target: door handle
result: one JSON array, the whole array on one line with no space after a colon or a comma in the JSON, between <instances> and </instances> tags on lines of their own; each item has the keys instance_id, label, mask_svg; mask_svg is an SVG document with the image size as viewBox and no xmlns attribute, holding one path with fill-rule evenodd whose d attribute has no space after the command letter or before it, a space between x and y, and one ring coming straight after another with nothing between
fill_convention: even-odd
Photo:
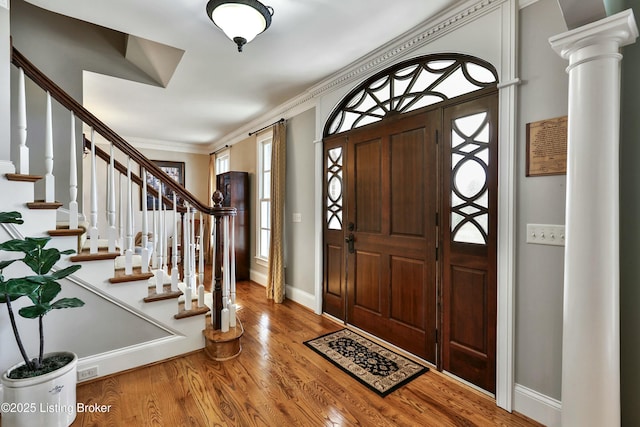
<instances>
[{"instance_id":1,"label":"door handle","mask_svg":"<svg viewBox=\"0 0 640 427\"><path fill-rule=\"evenodd\" d=\"M354 245L355 239L354 234L352 233L350 233L346 239L345 237L345 241L348 245L348 249L349 253L354 253L355 251Z\"/></svg>"}]
</instances>

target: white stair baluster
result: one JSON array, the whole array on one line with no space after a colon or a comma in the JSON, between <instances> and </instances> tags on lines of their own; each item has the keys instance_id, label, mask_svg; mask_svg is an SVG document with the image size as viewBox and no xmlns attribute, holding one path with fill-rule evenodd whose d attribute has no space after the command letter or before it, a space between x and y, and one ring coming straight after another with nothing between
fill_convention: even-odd
<instances>
[{"instance_id":1,"label":"white stair baluster","mask_svg":"<svg viewBox=\"0 0 640 427\"><path fill-rule=\"evenodd\" d=\"M229 319L230 327L236 327L236 307L235 303L236 295L236 274L235 251L235 216L231 216L230 245L230 255L231 259L230 264L230 286L229 309Z\"/></svg>"},{"instance_id":2,"label":"white stair baluster","mask_svg":"<svg viewBox=\"0 0 640 427\"><path fill-rule=\"evenodd\" d=\"M120 250L119 249L120 255L124 255L125 243L125 232L124 219L125 219L124 186L123 181L126 177L120 174L119 185L119 215L118 222L119 228Z\"/></svg>"},{"instance_id":3,"label":"white stair baluster","mask_svg":"<svg viewBox=\"0 0 640 427\"><path fill-rule=\"evenodd\" d=\"M107 197L108 243L108 251L112 253L116 252L116 242L117 238L116 221L116 211L115 194L116 190L115 185L115 176L116 172L115 170L114 147L112 142L110 145L110 157L108 171L108 192Z\"/></svg>"},{"instance_id":4,"label":"white stair baluster","mask_svg":"<svg viewBox=\"0 0 640 427\"><path fill-rule=\"evenodd\" d=\"M196 247L195 224L195 208L192 208L191 213L191 226L190 230L191 232L190 247L191 253L190 257L191 265L190 271L191 273L190 280L190 284L192 289L192 293L195 295L197 291L196 279L197 275L196 268Z\"/></svg>"},{"instance_id":5,"label":"white stair baluster","mask_svg":"<svg viewBox=\"0 0 640 427\"><path fill-rule=\"evenodd\" d=\"M90 246L90 253L95 255L98 251L98 230L97 226L98 220L98 209L97 186L96 156L95 143L95 132L93 128L91 130L91 177L90 210L90 230L89 234Z\"/></svg>"},{"instance_id":6,"label":"white stair baluster","mask_svg":"<svg viewBox=\"0 0 640 427\"><path fill-rule=\"evenodd\" d=\"M173 226L174 228L172 242L172 258L171 263L172 267L171 276L171 291L173 292L177 291L178 287L177 287L179 280L178 258L177 247L178 234L177 205L176 195L174 191L173 196Z\"/></svg>"},{"instance_id":7,"label":"white stair baluster","mask_svg":"<svg viewBox=\"0 0 640 427\"><path fill-rule=\"evenodd\" d=\"M70 160L69 158L70 169L69 182L70 180L69 192L70 196L69 211L69 229L78 229L78 214L77 191L78 186L77 173L76 143L75 120L75 116L73 112L71 112L71 122L70 151Z\"/></svg>"},{"instance_id":8,"label":"white stair baluster","mask_svg":"<svg viewBox=\"0 0 640 427\"><path fill-rule=\"evenodd\" d=\"M185 203L186 210L183 219L183 245L182 249L183 267L183 279L185 286L190 287L190 265L191 267L190 258L190 229L190 208L188 204L189 203Z\"/></svg>"},{"instance_id":9,"label":"white stair baluster","mask_svg":"<svg viewBox=\"0 0 640 427\"><path fill-rule=\"evenodd\" d=\"M141 273L149 273L149 260L148 239L147 196L147 174L146 169L142 168L142 198L141 196L142 203L142 231L141 250Z\"/></svg>"},{"instance_id":10,"label":"white stair baluster","mask_svg":"<svg viewBox=\"0 0 640 427\"><path fill-rule=\"evenodd\" d=\"M28 175L29 173L29 149L26 144L27 138L27 122L26 101L25 78L23 69L19 67L18 94L18 124L19 150L18 173Z\"/></svg>"},{"instance_id":11,"label":"white stair baluster","mask_svg":"<svg viewBox=\"0 0 640 427\"><path fill-rule=\"evenodd\" d=\"M198 269L198 284L204 284L204 277L205 269L204 271L203 241L204 229L202 212L199 212L199 237L197 246L198 252L198 262L199 260Z\"/></svg>"},{"instance_id":12,"label":"white stair baluster","mask_svg":"<svg viewBox=\"0 0 640 427\"><path fill-rule=\"evenodd\" d=\"M223 308L221 312L221 332L229 332L229 311L228 307L229 285L229 237L228 233L229 225L229 217L225 216L223 220L223 273L222 296L222 304Z\"/></svg>"},{"instance_id":13,"label":"white stair baluster","mask_svg":"<svg viewBox=\"0 0 640 427\"><path fill-rule=\"evenodd\" d=\"M53 140L52 117L51 95L47 91L46 114L45 148L45 170L46 172L44 180L45 184L45 202L50 203L55 202L55 178L53 174L54 161L53 154Z\"/></svg>"},{"instance_id":14,"label":"white stair baluster","mask_svg":"<svg viewBox=\"0 0 640 427\"><path fill-rule=\"evenodd\" d=\"M126 181L127 185L127 199L126 222L125 226L126 228L126 238L125 261L125 275L131 275L133 271L133 209L132 196L131 173L131 160L130 156L127 160L127 177Z\"/></svg>"},{"instance_id":15,"label":"white stair baluster","mask_svg":"<svg viewBox=\"0 0 640 427\"><path fill-rule=\"evenodd\" d=\"M153 243L153 253L151 257L151 266L153 270L158 268L157 258L158 244L158 233L157 218L156 205L156 201L155 196L152 200L152 217ZM147 202L142 202L145 203Z\"/></svg>"}]
</instances>

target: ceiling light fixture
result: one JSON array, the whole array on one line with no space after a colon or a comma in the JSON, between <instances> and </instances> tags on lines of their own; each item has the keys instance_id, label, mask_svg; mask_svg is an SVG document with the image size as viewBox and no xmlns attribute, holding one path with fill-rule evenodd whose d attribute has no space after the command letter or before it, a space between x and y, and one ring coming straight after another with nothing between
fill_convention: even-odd
<instances>
[{"instance_id":1,"label":"ceiling light fixture","mask_svg":"<svg viewBox=\"0 0 640 427\"><path fill-rule=\"evenodd\" d=\"M217 26L232 40L237 44L239 52L242 52L244 44L248 43L270 26L273 13L273 8L264 5L260 2L256 0L237 0L233 1L223 0L210 0L207 4L206 10L209 17L213 22Z\"/></svg>"}]
</instances>

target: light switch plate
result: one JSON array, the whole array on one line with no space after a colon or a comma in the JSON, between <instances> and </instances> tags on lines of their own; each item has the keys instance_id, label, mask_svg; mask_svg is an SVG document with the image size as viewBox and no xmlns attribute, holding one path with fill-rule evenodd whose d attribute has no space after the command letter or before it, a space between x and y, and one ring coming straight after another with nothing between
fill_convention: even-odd
<instances>
[{"instance_id":1,"label":"light switch plate","mask_svg":"<svg viewBox=\"0 0 640 427\"><path fill-rule=\"evenodd\" d=\"M294 223L298 223L302 222L302 217L301 213L293 213L293 221Z\"/></svg>"},{"instance_id":2,"label":"light switch plate","mask_svg":"<svg viewBox=\"0 0 640 427\"><path fill-rule=\"evenodd\" d=\"M565 225L533 224L527 224L527 243L560 246L564 246L565 242Z\"/></svg>"}]
</instances>

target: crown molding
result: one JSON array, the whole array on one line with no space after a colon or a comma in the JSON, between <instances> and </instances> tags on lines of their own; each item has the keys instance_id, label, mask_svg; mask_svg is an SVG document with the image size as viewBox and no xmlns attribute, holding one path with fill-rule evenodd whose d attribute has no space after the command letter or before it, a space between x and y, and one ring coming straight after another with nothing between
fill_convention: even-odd
<instances>
[{"instance_id":1,"label":"crown molding","mask_svg":"<svg viewBox=\"0 0 640 427\"><path fill-rule=\"evenodd\" d=\"M265 115L238 129L224 136L210 145L208 149L213 150L226 144L231 145L247 138L247 134L251 129L272 122L274 118L281 117L289 118L316 105L315 99L334 91L346 85L352 85L377 71L385 68L414 51L457 28L466 24L494 10L504 3L518 0L470 0L451 7L438 14L333 74L304 92L275 108Z\"/></svg>"},{"instance_id":2,"label":"crown molding","mask_svg":"<svg viewBox=\"0 0 640 427\"><path fill-rule=\"evenodd\" d=\"M171 141L157 140L148 139L136 137L124 137L128 142L136 148L143 149L147 149L194 154L204 154L208 155L210 152L208 145L202 144L187 143Z\"/></svg>"}]
</instances>

